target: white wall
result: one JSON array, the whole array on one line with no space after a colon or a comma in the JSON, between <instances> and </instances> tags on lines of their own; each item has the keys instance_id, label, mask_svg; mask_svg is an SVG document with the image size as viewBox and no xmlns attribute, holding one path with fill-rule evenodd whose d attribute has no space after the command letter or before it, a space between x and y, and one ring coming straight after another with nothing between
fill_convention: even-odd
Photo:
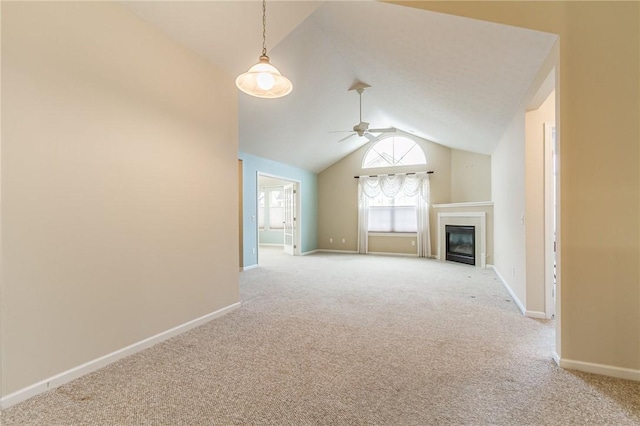
<instances>
[{"instance_id":1,"label":"white wall","mask_svg":"<svg viewBox=\"0 0 640 426\"><path fill-rule=\"evenodd\" d=\"M514 117L491 157L492 161L491 168L492 173L491 182L494 205L494 267L516 297L522 309L526 306L525 236L525 227L523 222L525 211L525 183L524 179L525 155L524 149L525 129L525 117L523 112Z\"/></svg>"},{"instance_id":2,"label":"white wall","mask_svg":"<svg viewBox=\"0 0 640 426\"><path fill-rule=\"evenodd\" d=\"M3 2L2 19L2 284L2 393L3 397L35 383L169 329L238 302L238 291L237 96L232 79L113 2ZM220 208L220 200L234 208ZM223 180L231 185L215 185Z\"/></svg>"}]
</instances>

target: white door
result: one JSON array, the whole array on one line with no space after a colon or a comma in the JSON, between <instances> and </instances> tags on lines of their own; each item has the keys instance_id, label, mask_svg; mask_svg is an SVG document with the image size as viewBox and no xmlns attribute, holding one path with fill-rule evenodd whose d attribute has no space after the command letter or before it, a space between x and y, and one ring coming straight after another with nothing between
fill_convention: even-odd
<instances>
[{"instance_id":1,"label":"white door","mask_svg":"<svg viewBox=\"0 0 640 426\"><path fill-rule=\"evenodd\" d=\"M283 219L284 231L284 252L290 255L294 255L295 249L296 234L295 199L295 187L293 183L289 183L284 185L284 209L283 213L284 221Z\"/></svg>"}]
</instances>

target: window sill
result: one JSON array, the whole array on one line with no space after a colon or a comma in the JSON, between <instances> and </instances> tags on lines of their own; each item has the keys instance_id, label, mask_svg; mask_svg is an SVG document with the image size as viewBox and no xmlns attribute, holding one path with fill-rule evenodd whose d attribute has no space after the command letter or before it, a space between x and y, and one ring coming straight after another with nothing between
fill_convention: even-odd
<instances>
[{"instance_id":1,"label":"window sill","mask_svg":"<svg viewBox=\"0 0 640 426\"><path fill-rule=\"evenodd\" d=\"M413 232L403 232L405 233L397 232L368 232L368 236L373 237L406 237L415 238L417 237L417 233Z\"/></svg>"}]
</instances>

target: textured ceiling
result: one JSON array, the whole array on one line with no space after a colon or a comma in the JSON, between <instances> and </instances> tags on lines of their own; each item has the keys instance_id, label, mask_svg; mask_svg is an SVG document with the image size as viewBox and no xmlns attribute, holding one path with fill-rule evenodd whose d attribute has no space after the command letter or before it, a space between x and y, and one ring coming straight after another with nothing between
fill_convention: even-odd
<instances>
[{"instance_id":1,"label":"textured ceiling","mask_svg":"<svg viewBox=\"0 0 640 426\"><path fill-rule=\"evenodd\" d=\"M239 92L239 132L242 151L318 172L366 143L366 139L352 138L342 143L335 142L345 135L328 132L349 129L358 123L358 96L347 90L357 79L372 85L363 95L363 120L371 123L371 127L396 127L449 147L490 154L520 105L536 73L556 40L556 35L376 2L271 2L267 2L267 42L272 63L291 79L295 89L288 97L273 100L253 98ZM230 74L230 81L257 61L261 48L261 6L255 2L134 2L125 4L144 19L158 26L170 36L204 56Z\"/></svg>"},{"instance_id":2,"label":"textured ceiling","mask_svg":"<svg viewBox=\"0 0 640 426\"><path fill-rule=\"evenodd\" d=\"M210 60L214 64L234 76L246 71L252 65L257 62L262 48L262 9L261 2L236 0L232 1L208 0L186 1L120 1L124 5L143 19L157 26L169 36ZM269 49L277 44L321 5L322 1L269 1L267 5L267 45Z\"/></svg>"}]
</instances>

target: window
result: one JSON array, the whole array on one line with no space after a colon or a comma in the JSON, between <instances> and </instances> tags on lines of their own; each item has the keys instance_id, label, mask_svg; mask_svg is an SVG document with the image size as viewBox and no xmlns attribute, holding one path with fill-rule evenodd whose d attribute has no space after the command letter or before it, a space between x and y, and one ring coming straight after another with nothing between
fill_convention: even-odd
<instances>
[{"instance_id":1,"label":"window","mask_svg":"<svg viewBox=\"0 0 640 426\"><path fill-rule=\"evenodd\" d=\"M258 226L260 230L264 230L265 210L266 205L265 198L265 191L264 189L259 192L258 199Z\"/></svg>"},{"instance_id":2,"label":"window","mask_svg":"<svg viewBox=\"0 0 640 426\"><path fill-rule=\"evenodd\" d=\"M417 253L419 257L430 257L429 206L429 172L414 172L410 173L385 174L370 176L363 175L358 177L358 252L362 254L368 253L369 234L373 232L396 233L415 233L417 242Z\"/></svg>"},{"instance_id":3,"label":"window","mask_svg":"<svg viewBox=\"0 0 640 426\"><path fill-rule=\"evenodd\" d=\"M370 199L369 203L368 232L383 232L390 233L417 232L417 214L416 210L417 200L417 196L407 196L401 192L394 197L386 197L382 193L375 197Z\"/></svg>"},{"instance_id":4,"label":"window","mask_svg":"<svg viewBox=\"0 0 640 426\"><path fill-rule=\"evenodd\" d=\"M284 193L282 188L271 188L269 192L270 196L269 201L269 229L284 229L283 223L284 217L283 211L284 203Z\"/></svg>"},{"instance_id":5,"label":"window","mask_svg":"<svg viewBox=\"0 0 640 426\"><path fill-rule=\"evenodd\" d=\"M413 141L405 137L399 136L393 136L381 140L373 145L366 154L363 163L363 168L370 168L426 164L426 158L424 153L420 147Z\"/></svg>"},{"instance_id":6,"label":"window","mask_svg":"<svg viewBox=\"0 0 640 426\"><path fill-rule=\"evenodd\" d=\"M266 187L261 189L258 196L258 226L260 230L283 229L283 222L284 218L283 214L284 202L284 193L282 187Z\"/></svg>"}]
</instances>

